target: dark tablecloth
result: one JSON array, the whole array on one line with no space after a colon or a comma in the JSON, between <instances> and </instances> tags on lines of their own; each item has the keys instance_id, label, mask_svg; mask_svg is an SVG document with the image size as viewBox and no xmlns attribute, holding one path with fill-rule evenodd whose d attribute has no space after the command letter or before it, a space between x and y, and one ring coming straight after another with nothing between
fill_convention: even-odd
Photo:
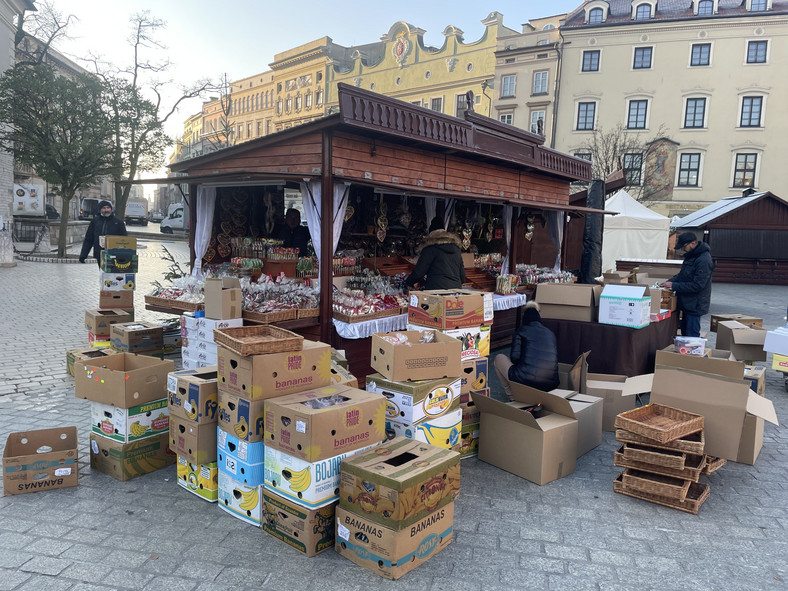
<instances>
[{"instance_id":1,"label":"dark tablecloth","mask_svg":"<svg viewBox=\"0 0 788 591\"><path fill-rule=\"evenodd\" d=\"M586 351L591 351L588 361L590 372L634 376L654 372L655 352L672 344L676 334L678 314L674 313L671 317L660 322L652 323L647 327L639 329L581 321L554 319L542 319L543 324L555 333L558 344L558 358L560 362L573 363L579 355Z\"/></svg>"}]
</instances>

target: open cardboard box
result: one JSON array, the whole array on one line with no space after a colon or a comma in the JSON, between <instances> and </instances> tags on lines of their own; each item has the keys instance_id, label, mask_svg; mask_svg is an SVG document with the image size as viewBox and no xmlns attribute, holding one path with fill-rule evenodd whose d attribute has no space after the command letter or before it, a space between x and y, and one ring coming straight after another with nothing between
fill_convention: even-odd
<instances>
[{"instance_id":1,"label":"open cardboard box","mask_svg":"<svg viewBox=\"0 0 788 591\"><path fill-rule=\"evenodd\" d=\"M603 407L602 430L607 431L615 431L615 418L619 413L634 409L637 402L635 395L649 392L652 386L653 374L647 374L631 377L621 375L588 373L586 378L584 394L595 396L603 398Z\"/></svg>"},{"instance_id":2,"label":"open cardboard box","mask_svg":"<svg viewBox=\"0 0 788 591\"><path fill-rule=\"evenodd\" d=\"M717 323L717 337L716 344L717 348L728 350L739 360L754 361L765 361L767 357L764 347L767 331L763 328L747 326L737 321L723 321Z\"/></svg>"},{"instance_id":3,"label":"open cardboard box","mask_svg":"<svg viewBox=\"0 0 788 591\"><path fill-rule=\"evenodd\" d=\"M174 362L170 360L162 360L152 357L127 353L94 359L87 359L75 364L75 394L77 398L83 398L124 408L128 408L167 397L167 375L174 370Z\"/></svg>"},{"instance_id":4,"label":"open cardboard box","mask_svg":"<svg viewBox=\"0 0 788 591\"><path fill-rule=\"evenodd\" d=\"M494 314L492 293L472 290L454 290L411 291L409 299L408 322L416 325L444 330L473 327L492 324Z\"/></svg>"},{"instance_id":5,"label":"open cardboard box","mask_svg":"<svg viewBox=\"0 0 788 591\"><path fill-rule=\"evenodd\" d=\"M7 438L2 457L4 496L70 487L78 485L78 451L77 428L73 426L10 433Z\"/></svg>"},{"instance_id":6,"label":"open cardboard box","mask_svg":"<svg viewBox=\"0 0 788 591\"><path fill-rule=\"evenodd\" d=\"M394 331L390 333L373 333L372 338L370 366L386 378L395 381L440 379L445 377L458 378L461 374L461 342L434 329L434 341L430 343L421 343L422 331ZM390 335L406 335L409 344L394 344L383 337Z\"/></svg>"},{"instance_id":7,"label":"open cardboard box","mask_svg":"<svg viewBox=\"0 0 788 591\"><path fill-rule=\"evenodd\" d=\"M542 317L547 318L565 319L590 322L596 320L602 286L596 285L558 284L545 283L537 285L536 294L536 300L540 305L540 313Z\"/></svg>"},{"instance_id":8,"label":"open cardboard box","mask_svg":"<svg viewBox=\"0 0 788 591\"><path fill-rule=\"evenodd\" d=\"M717 332L718 322L729 321L733 320L750 327L763 327L763 319L746 315L733 313L729 313L727 314L713 314L710 318L710 332Z\"/></svg>"}]
</instances>

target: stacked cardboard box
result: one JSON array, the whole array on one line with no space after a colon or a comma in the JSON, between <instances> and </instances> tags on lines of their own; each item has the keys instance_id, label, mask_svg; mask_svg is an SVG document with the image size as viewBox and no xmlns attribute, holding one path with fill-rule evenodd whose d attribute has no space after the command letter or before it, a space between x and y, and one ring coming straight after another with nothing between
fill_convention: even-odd
<instances>
[{"instance_id":1,"label":"stacked cardboard box","mask_svg":"<svg viewBox=\"0 0 788 591\"><path fill-rule=\"evenodd\" d=\"M340 501L336 513L336 551L353 562L385 578L397 579L428 560L453 541L453 511L460 484L460 457L458 453L406 438L398 437L370 451L358 454L342 462L340 482Z\"/></svg>"},{"instance_id":2,"label":"stacked cardboard box","mask_svg":"<svg viewBox=\"0 0 788 591\"><path fill-rule=\"evenodd\" d=\"M121 352L125 352L153 356L163 357L163 327L157 324L139 321L112 324L110 328L110 339L111 347Z\"/></svg>"},{"instance_id":3,"label":"stacked cardboard box","mask_svg":"<svg viewBox=\"0 0 788 591\"><path fill-rule=\"evenodd\" d=\"M225 328L242 326L242 293L238 279L225 277L206 280L204 289L205 295L205 310L182 315L181 324L182 345L181 352L183 369L191 369L216 365L218 361L218 347L214 339L214 330Z\"/></svg>"},{"instance_id":4,"label":"stacked cardboard box","mask_svg":"<svg viewBox=\"0 0 788 591\"><path fill-rule=\"evenodd\" d=\"M100 236L100 244L102 248L100 264L101 268L99 309L125 309L133 314L134 304L134 291L136 286L137 260L137 247L136 238L125 236Z\"/></svg>"}]
</instances>

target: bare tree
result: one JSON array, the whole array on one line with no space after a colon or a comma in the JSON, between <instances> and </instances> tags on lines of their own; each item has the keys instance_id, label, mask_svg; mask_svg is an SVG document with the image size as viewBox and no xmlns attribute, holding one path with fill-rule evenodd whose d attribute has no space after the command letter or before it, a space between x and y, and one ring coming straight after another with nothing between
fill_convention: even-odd
<instances>
[{"instance_id":1,"label":"bare tree","mask_svg":"<svg viewBox=\"0 0 788 591\"><path fill-rule=\"evenodd\" d=\"M220 82L211 89L218 92L217 105L219 109L219 115L216 121L216 125L215 129L207 130L203 130L203 134L210 152L232 146L236 143L236 136L234 132L234 126L231 119L232 111L232 87L226 72L220 78Z\"/></svg>"}]
</instances>

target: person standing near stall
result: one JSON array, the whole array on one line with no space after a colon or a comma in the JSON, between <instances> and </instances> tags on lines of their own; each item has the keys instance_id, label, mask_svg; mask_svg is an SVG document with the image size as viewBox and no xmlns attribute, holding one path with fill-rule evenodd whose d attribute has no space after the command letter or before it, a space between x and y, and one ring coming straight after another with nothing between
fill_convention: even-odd
<instances>
[{"instance_id":1,"label":"person standing near stall","mask_svg":"<svg viewBox=\"0 0 788 591\"><path fill-rule=\"evenodd\" d=\"M704 242L699 242L693 232L685 232L679 235L675 247L675 251L683 251L684 257L680 272L662 284L666 289L671 289L677 293L677 307L682 313L680 327L682 336L700 337L700 317L708 313L710 304L712 277L714 263L710 253L710 247Z\"/></svg>"},{"instance_id":2,"label":"person standing near stall","mask_svg":"<svg viewBox=\"0 0 788 591\"><path fill-rule=\"evenodd\" d=\"M101 267L101 261L100 254L102 250L100 243L100 236L115 235L127 236L127 231L124 222L114 215L112 203L103 199L99 204L100 213L90 222L83 241L81 252L79 258L79 263L85 263L92 246L93 250L93 255L96 259L99 267Z\"/></svg>"},{"instance_id":3,"label":"person standing near stall","mask_svg":"<svg viewBox=\"0 0 788 591\"><path fill-rule=\"evenodd\" d=\"M414 269L407 279L406 284L409 288L414 286L418 283L423 283L426 290L445 289L460 289L466 278L462 257L461 242L458 236L443 229L443 222L437 215L431 222L428 236L420 247L420 252L418 260Z\"/></svg>"},{"instance_id":4,"label":"person standing near stall","mask_svg":"<svg viewBox=\"0 0 788 591\"><path fill-rule=\"evenodd\" d=\"M279 228L276 234L276 238L283 241L284 248L298 248L300 257L307 256L308 243L310 239L309 229L301 225L301 214L296 208L289 208L286 213L285 218L285 224Z\"/></svg>"}]
</instances>

